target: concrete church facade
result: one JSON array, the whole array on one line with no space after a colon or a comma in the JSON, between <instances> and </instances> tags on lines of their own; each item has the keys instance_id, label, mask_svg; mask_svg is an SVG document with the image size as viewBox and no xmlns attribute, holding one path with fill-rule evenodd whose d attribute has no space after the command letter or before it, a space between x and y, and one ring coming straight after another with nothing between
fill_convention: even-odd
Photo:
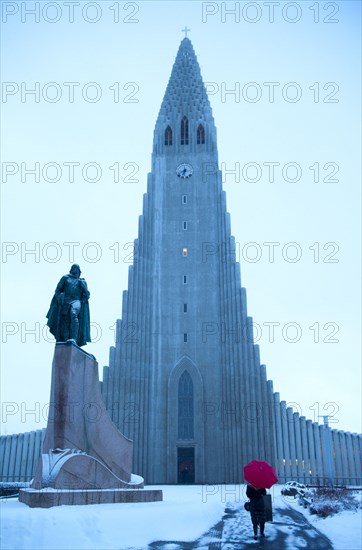
<instances>
[{"instance_id":1,"label":"concrete church facade","mask_svg":"<svg viewBox=\"0 0 362 550\"><path fill-rule=\"evenodd\" d=\"M264 459L274 464L282 481L290 479L307 480L360 478L361 437L349 435L355 441L347 462L347 440L332 435L330 428L308 421L279 400L279 394L273 392L272 382L267 380L265 366L260 364L259 347L253 343L252 320L247 314L246 290L241 287L240 267L235 258L235 241L232 237L221 173L218 169L218 156L215 124L195 53L189 38L184 38L181 42L155 127L151 170L139 225L139 236L135 243L135 261L129 272L129 288L123 295L122 321L118 321L116 345L110 352L110 365L104 369L103 395L108 409L120 431L135 441L135 471L140 471L148 483L226 483L243 481L242 467L252 458Z\"/></svg>"},{"instance_id":2,"label":"concrete church facade","mask_svg":"<svg viewBox=\"0 0 362 550\"><path fill-rule=\"evenodd\" d=\"M258 348L250 341L241 340L240 330L247 322L245 291L241 288L239 266L235 261L235 245L230 233L230 221L218 166L216 131L211 109L191 41L185 37L180 46L155 127L152 166L139 225L139 237L135 244L136 260L129 273L129 290L123 294L122 320L119 324L116 347L111 351L110 368L104 370L104 398L114 420L123 432L136 442L136 464L153 483L175 483L186 467L189 479L199 482L219 482L241 479L243 463L256 456L273 461L274 454L272 417L264 413L256 428L248 421L247 414L235 414L235 410L271 399L264 372L260 367Z\"/></svg>"},{"instance_id":3,"label":"concrete church facade","mask_svg":"<svg viewBox=\"0 0 362 550\"><path fill-rule=\"evenodd\" d=\"M110 361L103 373L102 395L111 418L123 434L134 441L134 471L142 475L147 483L237 483L243 481L243 467L250 459L264 459L275 466L281 483L291 480L312 484L361 484L362 436L338 430L308 420L281 401L266 373L266 367L260 363L259 347L253 341L252 320L247 313L246 290L241 286L240 267L237 262L218 162L216 131L212 112L191 41L186 37L181 42L155 127L151 170L143 203L143 213L139 220L139 234L135 244L134 263L129 269L128 290L123 293L122 320L117 321L116 344L110 351ZM31 478L45 433L39 431L1 437L2 481L25 481Z\"/></svg>"}]
</instances>

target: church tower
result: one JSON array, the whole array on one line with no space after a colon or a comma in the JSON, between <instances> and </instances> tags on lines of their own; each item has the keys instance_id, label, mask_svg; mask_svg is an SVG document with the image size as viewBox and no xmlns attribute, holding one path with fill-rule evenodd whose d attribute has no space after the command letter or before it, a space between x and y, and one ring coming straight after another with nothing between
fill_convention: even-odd
<instances>
[{"instance_id":1,"label":"church tower","mask_svg":"<svg viewBox=\"0 0 362 550\"><path fill-rule=\"evenodd\" d=\"M117 321L116 344L110 351L110 365L104 368L102 393L109 413L121 432L134 441L134 471L139 472L147 483L233 483L243 482L243 466L252 459L264 459L275 466L280 482L292 480L313 484L361 484L362 437L313 422L287 406L267 379L265 365L260 364L259 348L254 343L251 318L247 316L246 290L241 286L240 267L236 260L235 241L232 237L218 162L216 131L212 112L191 42L185 37L181 42L155 127L151 170L139 223L139 235L135 242L134 264L129 268L128 290L123 293L122 320Z\"/></svg>"},{"instance_id":2,"label":"church tower","mask_svg":"<svg viewBox=\"0 0 362 550\"><path fill-rule=\"evenodd\" d=\"M230 220L219 172L215 124L198 63L190 39L184 38L181 42L155 127L151 171L139 224L139 238L135 242L135 262L129 269L129 289L123 296L122 321L118 322L116 347L111 349L109 368L105 368L103 394L114 421L125 435L134 440L135 456L134 470L142 473L148 483L205 482L241 482L243 465L254 457L274 463L273 417L267 406L273 399L271 383L267 384L265 368L260 366L258 346L253 344L251 320L247 318L245 290L241 288L239 264L235 260L235 243L230 231Z\"/></svg>"}]
</instances>

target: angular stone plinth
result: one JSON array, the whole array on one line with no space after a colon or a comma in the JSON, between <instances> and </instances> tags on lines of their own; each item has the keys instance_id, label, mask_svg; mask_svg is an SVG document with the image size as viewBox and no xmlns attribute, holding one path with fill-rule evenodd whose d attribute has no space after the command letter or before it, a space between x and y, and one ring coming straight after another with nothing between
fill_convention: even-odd
<instances>
[{"instance_id":1,"label":"angular stone plinth","mask_svg":"<svg viewBox=\"0 0 362 550\"><path fill-rule=\"evenodd\" d=\"M133 442L124 436L113 423L107 411L101 395L98 373L98 364L94 357L81 349L72 340L64 343L56 343L52 368L51 395L47 429L43 447L43 454L53 449L77 449L84 452L100 461L120 479L126 482L130 482L131 474L133 450Z\"/></svg>"},{"instance_id":2,"label":"angular stone plinth","mask_svg":"<svg viewBox=\"0 0 362 550\"><path fill-rule=\"evenodd\" d=\"M19 501L31 507L48 508L63 505L83 505L113 503L125 503L154 502L163 500L162 490L144 489L103 489L81 490L73 490L59 489L55 490L47 488L42 490L30 489L22 489L19 493Z\"/></svg>"},{"instance_id":3,"label":"angular stone plinth","mask_svg":"<svg viewBox=\"0 0 362 550\"><path fill-rule=\"evenodd\" d=\"M162 499L162 491L143 491L144 481L142 477L131 473L133 446L133 442L125 437L116 427L109 416L101 396L97 362L93 356L85 352L72 341L56 344L52 368L51 400L46 434L43 446L43 452L37 464L35 475L30 488L19 492L19 500L31 507L49 507L63 505L127 502L147 502Z\"/></svg>"}]
</instances>

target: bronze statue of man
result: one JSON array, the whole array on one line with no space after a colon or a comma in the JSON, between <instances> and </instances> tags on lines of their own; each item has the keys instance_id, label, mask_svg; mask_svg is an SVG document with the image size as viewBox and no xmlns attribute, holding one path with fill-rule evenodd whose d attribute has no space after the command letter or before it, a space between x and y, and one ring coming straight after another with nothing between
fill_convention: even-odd
<instances>
[{"instance_id":1,"label":"bronze statue of man","mask_svg":"<svg viewBox=\"0 0 362 550\"><path fill-rule=\"evenodd\" d=\"M57 286L47 316L48 320L47 324L50 330L57 342L64 342L68 340L74 340L78 346L82 346L91 341L90 336L90 318L88 301L90 296L85 279L80 277L81 271L78 264L74 264L71 268L69 274L62 277Z\"/></svg>"}]
</instances>

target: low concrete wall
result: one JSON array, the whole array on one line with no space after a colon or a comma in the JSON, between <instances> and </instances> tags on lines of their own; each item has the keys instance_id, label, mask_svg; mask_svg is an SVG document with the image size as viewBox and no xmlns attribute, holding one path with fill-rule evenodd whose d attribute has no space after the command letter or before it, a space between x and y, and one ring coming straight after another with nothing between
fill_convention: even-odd
<instances>
[{"instance_id":1,"label":"low concrete wall","mask_svg":"<svg viewBox=\"0 0 362 550\"><path fill-rule=\"evenodd\" d=\"M33 478L38 460L40 456L45 435L46 428L19 434L8 435L0 437L0 482L28 482Z\"/></svg>"}]
</instances>

